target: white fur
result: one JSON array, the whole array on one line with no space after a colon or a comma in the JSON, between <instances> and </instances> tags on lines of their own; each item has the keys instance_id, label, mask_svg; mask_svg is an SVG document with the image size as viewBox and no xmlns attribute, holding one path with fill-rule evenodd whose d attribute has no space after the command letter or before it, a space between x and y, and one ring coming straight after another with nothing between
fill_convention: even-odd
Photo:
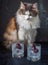
<instances>
[{"instance_id":1,"label":"white fur","mask_svg":"<svg viewBox=\"0 0 48 65\"><path fill-rule=\"evenodd\" d=\"M23 15L17 15L17 22L20 26L21 27L26 28L24 29L29 29L30 27L29 22L26 20L27 16L23 16L25 15L21 16Z\"/></svg>"},{"instance_id":2,"label":"white fur","mask_svg":"<svg viewBox=\"0 0 48 65\"><path fill-rule=\"evenodd\" d=\"M19 14L17 11L16 18L17 22L19 25L19 33L18 31L19 38L20 40L24 40L24 38L29 38L29 42L31 39L31 38L34 39L30 36L33 35L31 33L33 32L30 32L30 30L40 28L40 22L39 15L38 15L35 17L31 17L30 16L31 20L27 20L28 16L27 12L26 15ZM32 35L30 35L30 34L31 34ZM35 34L35 36L36 36L36 35Z\"/></svg>"},{"instance_id":3,"label":"white fur","mask_svg":"<svg viewBox=\"0 0 48 65\"><path fill-rule=\"evenodd\" d=\"M32 27L32 29L35 29L40 28L40 22L39 15L35 16L37 17L32 17L32 20L31 21L27 20L28 16L29 15L22 15L21 13L21 15L17 13L17 22L20 26L25 28L26 29L30 29L30 23Z\"/></svg>"},{"instance_id":4,"label":"white fur","mask_svg":"<svg viewBox=\"0 0 48 65\"><path fill-rule=\"evenodd\" d=\"M24 40L25 34L25 30L22 28L20 28L18 32L18 35L20 40Z\"/></svg>"}]
</instances>

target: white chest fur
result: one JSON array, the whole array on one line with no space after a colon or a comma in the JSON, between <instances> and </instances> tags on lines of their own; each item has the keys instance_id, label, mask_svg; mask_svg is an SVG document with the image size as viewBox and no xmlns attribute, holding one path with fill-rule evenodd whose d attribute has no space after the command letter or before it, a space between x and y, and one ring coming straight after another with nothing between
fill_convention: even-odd
<instances>
[{"instance_id":1,"label":"white chest fur","mask_svg":"<svg viewBox=\"0 0 48 65\"><path fill-rule=\"evenodd\" d=\"M29 28L30 30L30 25L31 25L33 30L34 29L40 28L40 20L38 14L36 17L32 17L31 21L26 19L28 17L24 15L21 15L17 14L17 22L19 25L20 26L28 30Z\"/></svg>"},{"instance_id":2,"label":"white chest fur","mask_svg":"<svg viewBox=\"0 0 48 65\"><path fill-rule=\"evenodd\" d=\"M16 18L18 25L19 23L19 28L18 35L20 40L24 40L24 38L28 38L28 41L34 41L35 39L36 34L37 34L35 29L35 32L33 32L33 28L34 29L40 28L40 20L38 14L36 17L32 17L32 19L31 20L27 20L27 18L28 16L23 15L19 15L18 12ZM33 36L32 37L32 35L33 35Z\"/></svg>"}]
</instances>

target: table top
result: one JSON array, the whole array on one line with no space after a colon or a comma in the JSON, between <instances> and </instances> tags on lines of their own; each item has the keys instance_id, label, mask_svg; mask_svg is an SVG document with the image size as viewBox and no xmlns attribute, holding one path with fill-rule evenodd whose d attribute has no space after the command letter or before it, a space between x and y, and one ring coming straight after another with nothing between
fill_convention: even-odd
<instances>
[{"instance_id":1,"label":"table top","mask_svg":"<svg viewBox=\"0 0 48 65\"><path fill-rule=\"evenodd\" d=\"M1 65L5 65L3 64L8 65L48 65L48 60L47 56L43 56L46 58L43 58L40 60L36 62L33 62L26 59L26 57L24 58L18 59L12 58L8 58L7 60L7 57L5 62L5 59L1 61L0 62ZM2 62L2 63L1 64L1 62Z\"/></svg>"},{"instance_id":2,"label":"table top","mask_svg":"<svg viewBox=\"0 0 48 65\"><path fill-rule=\"evenodd\" d=\"M42 58L42 59L36 62L33 62L26 59L26 57L21 59L14 59L16 58L12 59L12 64L10 65L48 65L48 63L47 56L44 56L47 58ZM9 65L9 64L10 63L6 64Z\"/></svg>"}]
</instances>

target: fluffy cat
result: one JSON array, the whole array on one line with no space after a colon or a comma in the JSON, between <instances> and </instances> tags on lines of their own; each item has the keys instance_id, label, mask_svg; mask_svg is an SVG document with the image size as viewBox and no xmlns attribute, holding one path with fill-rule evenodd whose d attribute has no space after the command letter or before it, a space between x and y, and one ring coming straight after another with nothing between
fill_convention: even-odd
<instances>
[{"instance_id":1,"label":"fluffy cat","mask_svg":"<svg viewBox=\"0 0 48 65\"><path fill-rule=\"evenodd\" d=\"M7 26L6 30L4 34L4 41L5 39L4 43L5 47L9 49L12 43L17 41L17 23L16 25L15 17L12 17L9 22Z\"/></svg>"},{"instance_id":2,"label":"fluffy cat","mask_svg":"<svg viewBox=\"0 0 48 65\"><path fill-rule=\"evenodd\" d=\"M35 40L35 38L37 34L37 30L35 29L40 28L40 21L39 16L38 12L39 14L38 7L37 3L32 3L34 4L30 3L25 3L21 2L21 4L16 14L16 19L19 26L18 34L19 38L19 40L23 40L27 39L28 41L28 43L34 42Z\"/></svg>"},{"instance_id":3,"label":"fluffy cat","mask_svg":"<svg viewBox=\"0 0 48 65\"><path fill-rule=\"evenodd\" d=\"M38 13L39 13L37 5L37 3L32 3L34 4L30 3L22 3L21 1L21 4L19 8L16 13L16 17L12 17L9 22L5 32L4 35L4 40L5 38L4 45L7 46L5 47L9 49L10 48L12 43L17 41L18 40L24 41L26 38L28 41L28 43L34 42L35 40L35 38L37 34L37 30L35 29L40 28L40 21Z\"/></svg>"}]
</instances>

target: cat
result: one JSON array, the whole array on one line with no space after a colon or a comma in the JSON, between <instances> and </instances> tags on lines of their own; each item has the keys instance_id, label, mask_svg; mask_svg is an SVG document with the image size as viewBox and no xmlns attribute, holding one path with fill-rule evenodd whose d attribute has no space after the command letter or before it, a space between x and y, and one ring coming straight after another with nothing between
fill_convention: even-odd
<instances>
[{"instance_id":1,"label":"cat","mask_svg":"<svg viewBox=\"0 0 48 65\"><path fill-rule=\"evenodd\" d=\"M10 49L12 43L17 41L17 26L14 15L13 18L12 16L6 28L6 30L3 36L4 38L4 46L8 49Z\"/></svg>"},{"instance_id":2,"label":"cat","mask_svg":"<svg viewBox=\"0 0 48 65\"><path fill-rule=\"evenodd\" d=\"M17 42L18 40L23 41L27 39L28 43L34 42L35 40L35 38L37 34L37 30L35 29L40 28L40 21L38 13L39 13L37 3L25 3L21 2L20 6L16 13L15 14L15 18L14 16L12 17L11 18L7 26L6 30L4 34L4 40L5 38L4 43L4 44L7 49L10 49L11 45L13 42Z\"/></svg>"},{"instance_id":3,"label":"cat","mask_svg":"<svg viewBox=\"0 0 48 65\"><path fill-rule=\"evenodd\" d=\"M35 40L35 38L37 34L37 30L35 29L40 28L40 25L39 12L37 3L25 3L21 2L21 4L19 8L16 13L16 22L17 22L19 26L18 34L19 38L18 36L19 40L23 40L27 39L28 43L33 43Z\"/></svg>"}]
</instances>

